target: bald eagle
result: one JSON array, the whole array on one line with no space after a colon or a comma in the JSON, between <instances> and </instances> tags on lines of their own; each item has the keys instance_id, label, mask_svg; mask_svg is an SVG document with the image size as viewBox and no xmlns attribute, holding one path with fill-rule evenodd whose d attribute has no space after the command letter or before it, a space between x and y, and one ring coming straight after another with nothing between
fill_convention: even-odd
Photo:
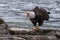
<instances>
[{"instance_id":1,"label":"bald eagle","mask_svg":"<svg viewBox=\"0 0 60 40\"><path fill-rule=\"evenodd\" d=\"M39 8L37 5L35 8L30 11L26 12L26 14L29 19L33 24L35 27L35 28L39 28L36 26L38 22L38 26L42 26L43 23L45 19L46 20L48 21L49 20L49 16L50 12L48 12L44 9L43 8Z\"/></svg>"}]
</instances>

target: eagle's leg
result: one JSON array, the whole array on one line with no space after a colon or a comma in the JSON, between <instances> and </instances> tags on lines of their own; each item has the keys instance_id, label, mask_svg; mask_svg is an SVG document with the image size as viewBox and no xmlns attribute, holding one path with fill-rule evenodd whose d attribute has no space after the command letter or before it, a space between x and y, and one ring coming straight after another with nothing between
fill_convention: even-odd
<instances>
[{"instance_id":1,"label":"eagle's leg","mask_svg":"<svg viewBox=\"0 0 60 40\"><path fill-rule=\"evenodd\" d=\"M40 24L36 23L35 30L39 30L39 25Z\"/></svg>"},{"instance_id":2,"label":"eagle's leg","mask_svg":"<svg viewBox=\"0 0 60 40\"><path fill-rule=\"evenodd\" d=\"M43 23L43 20L39 21L38 22L38 26L41 27Z\"/></svg>"},{"instance_id":3,"label":"eagle's leg","mask_svg":"<svg viewBox=\"0 0 60 40\"><path fill-rule=\"evenodd\" d=\"M38 29L36 27L37 21L33 19L30 19L30 20L34 26L33 27L32 29L34 30Z\"/></svg>"},{"instance_id":4,"label":"eagle's leg","mask_svg":"<svg viewBox=\"0 0 60 40\"><path fill-rule=\"evenodd\" d=\"M38 27L42 26L43 22L43 20L39 20L35 23L37 24L33 26L36 26L32 29L36 30L40 30L40 28Z\"/></svg>"},{"instance_id":5,"label":"eagle's leg","mask_svg":"<svg viewBox=\"0 0 60 40\"><path fill-rule=\"evenodd\" d=\"M34 27L31 29L35 30L39 30L39 26L37 24L37 22L32 24L34 24Z\"/></svg>"}]
</instances>

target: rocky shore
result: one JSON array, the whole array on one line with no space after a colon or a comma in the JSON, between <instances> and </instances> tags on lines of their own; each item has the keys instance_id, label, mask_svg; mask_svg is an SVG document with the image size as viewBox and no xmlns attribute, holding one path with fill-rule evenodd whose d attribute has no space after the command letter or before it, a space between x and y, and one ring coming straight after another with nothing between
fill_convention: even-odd
<instances>
[{"instance_id":1,"label":"rocky shore","mask_svg":"<svg viewBox=\"0 0 60 40\"><path fill-rule=\"evenodd\" d=\"M44 29L36 30L35 31L31 29L23 28L10 28L9 31L10 34L13 35L17 35L17 37L19 37L23 38L27 40L56 40L60 39L60 31L59 30L55 30L51 29L53 30L47 29L48 30Z\"/></svg>"},{"instance_id":2,"label":"rocky shore","mask_svg":"<svg viewBox=\"0 0 60 40\"><path fill-rule=\"evenodd\" d=\"M41 28L37 30L34 30L26 28L13 28L15 27L9 28L9 27L6 22L2 22L4 23L0 23L0 40L60 40L60 30L52 28L50 29L46 28L48 29ZM1 22L1 21L0 20L0 22Z\"/></svg>"}]
</instances>

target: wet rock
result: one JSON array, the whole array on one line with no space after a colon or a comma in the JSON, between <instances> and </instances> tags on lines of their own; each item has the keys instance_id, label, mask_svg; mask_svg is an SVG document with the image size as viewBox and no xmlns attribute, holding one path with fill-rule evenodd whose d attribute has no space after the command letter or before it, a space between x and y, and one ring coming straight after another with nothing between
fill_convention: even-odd
<instances>
[{"instance_id":1,"label":"wet rock","mask_svg":"<svg viewBox=\"0 0 60 40\"><path fill-rule=\"evenodd\" d=\"M10 34L15 35L19 35L17 36L25 39L28 40L56 40L60 39L60 31L54 30L49 30L51 29L47 30L44 29L40 30L42 29L38 30L34 30L25 28L10 28L9 31Z\"/></svg>"},{"instance_id":2,"label":"wet rock","mask_svg":"<svg viewBox=\"0 0 60 40\"><path fill-rule=\"evenodd\" d=\"M26 39L14 37L3 37L1 38L0 39L1 40L24 40Z\"/></svg>"},{"instance_id":3,"label":"wet rock","mask_svg":"<svg viewBox=\"0 0 60 40\"><path fill-rule=\"evenodd\" d=\"M0 40L26 40L24 38L18 37L14 35L0 35Z\"/></svg>"},{"instance_id":4,"label":"wet rock","mask_svg":"<svg viewBox=\"0 0 60 40\"><path fill-rule=\"evenodd\" d=\"M56 34L55 35L57 39L60 39L60 31L56 31Z\"/></svg>"},{"instance_id":5,"label":"wet rock","mask_svg":"<svg viewBox=\"0 0 60 40\"><path fill-rule=\"evenodd\" d=\"M57 38L54 36L49 36L37 35L19 35L17 36L25 39L28 40L55 40Z\"/></svg>"},{"instance_id":6,"label":"wet rock","mask_svg":"<svg viewBox=\"0 0 60 40\"><path fill-rule=\"evenodd\" d=\"M54 31L52 31L47 33L44 35L52 36L50 35L55 36L56 32Z\"/></svg>"},{"instance_id":7,"label":"wet rock","mask_svg":"<svg viewBox=\"0 0 60 40\"><path fill-rule=\"evenodd\" d=\"M32 31L32 29L20 28L10 28L9 31L10 34L19 34L22 35L31 34L35 31Z\"/></svg>"},{"instance_id":8,"label":"wet rock","mask_svg":"<svg viewBox=\"0 0 60 40\"><path fill-rule=\"evenodd\" d=\"M22 35L27 35L25 34L32 35L55 35L55 31L53 30L43 30L45 29L41 30L36 30L25 28L10 28L9 31L10 34L15 35L19 34Z\"/></svg>"},{"instance_id":9,"label":"wet rock","mask_svg":"<svg viewBox=\"0 0 60 40\"><path fill-rule=\"evenodd\" d=\"M7 34L8 32L7 33L8 29L8 26L6 22L2 19L0 19L0 34Z\"/></svg>"}]
</instances>

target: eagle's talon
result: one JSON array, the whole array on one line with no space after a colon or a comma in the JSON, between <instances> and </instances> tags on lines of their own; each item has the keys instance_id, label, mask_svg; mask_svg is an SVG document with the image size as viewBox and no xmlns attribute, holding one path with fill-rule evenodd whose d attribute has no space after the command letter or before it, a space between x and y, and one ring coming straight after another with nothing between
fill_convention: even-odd
<instances>
[{"instance_id":1,"label":"eagle's talon","mask_svg":"<svg viewBox=\"0 0 60 40\"><path fill-rule=\"evenodd\" d=\"M34 27L31 29L35 30L39 30L39 27Z\"/></svg>"}]
</instances>

